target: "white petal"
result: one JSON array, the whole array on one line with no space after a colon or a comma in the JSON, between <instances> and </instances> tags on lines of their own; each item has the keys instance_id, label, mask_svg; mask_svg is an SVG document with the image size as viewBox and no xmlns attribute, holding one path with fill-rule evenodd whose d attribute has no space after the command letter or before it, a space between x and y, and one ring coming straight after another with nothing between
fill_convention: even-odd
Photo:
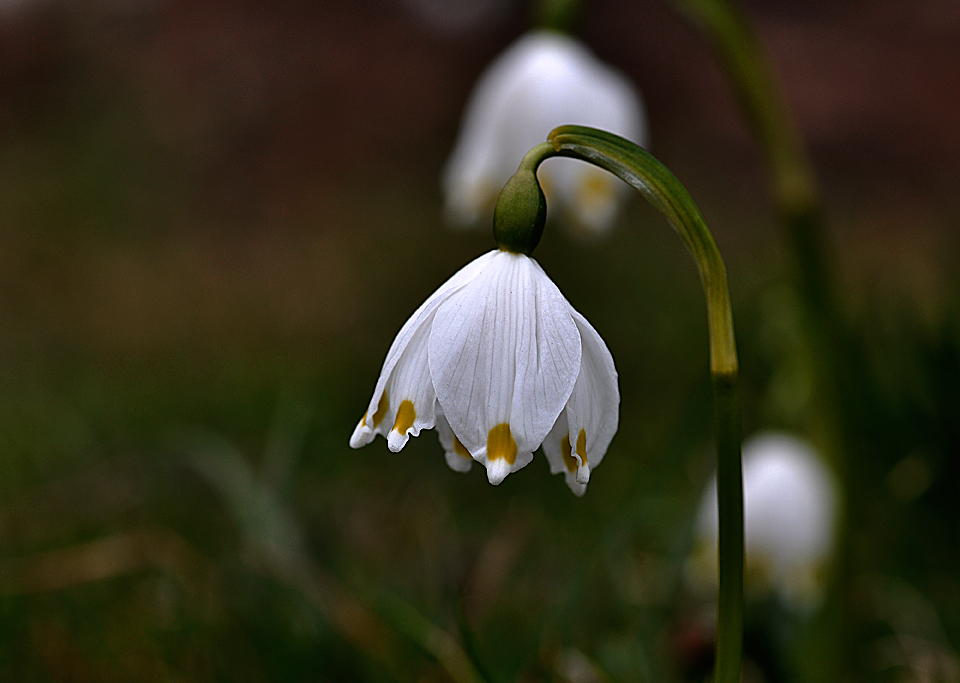
<instances>
[{"instance_id":1,"label":"white petal","mask_svg":"<svg viewBox=\"0 0 960 683\"><path fill-rule=\"evenodd\" d=\"M571 450L566 413L562 412L554 426L543 442L543 451L549 463L551 474L563 473L566 482L573 493L579 497L586 492L586 483L580 483L577 479L577 474L579 467L579 461L571 455Z\"/></svg>"},{"instance_id":2,"label":"white petal","mask_svg":"<svg viewBox=\"0 0 960 683\"><path fill-rule=\"evenodd\" d=\"M451 427L474 458L486 466L491 483L499 483L507 474L528 464L572 393L581 362L580 335L571 315L571 306L534 260L524 256L500 251L474 280L446 300L437 311L430 334L429 367L440 404Z\"/></svg>"},{"instance_id":3,"label":"white petal","mask_svg":"<svg viewBox=\"0 0 960 683\"><path fill-rule=\"evenodd\" d=\"M426 318L423 324L416 329L391 374L384 388L385 395L389 397L391 402L387 417L392 418L393 422L384 421L383 425L392 424L387 436L389 449L394 452L401 450L410 436L418 436L421 429L434 427L434 408L436 404L436 396L430 376L427 358L430 324L435 313Z\"/></svg>"},{"instance_id":4,"label":"white petal","mask_svg":"<svg viewBox=\"0 0 960 683\"><path fill-rule=\"evenodd\" d=\"M565 411L569 430L569 439L572 455L579 463L577 479L582 485L587 483L591 469L600 463L618 427L619 411L619 395L617 375L612 356L601 337L585 318L575 310L570 311L581 336L583 352L580 372Z\"/></svg>"},{"instance_id":5,"label":"white petal","mask_svg":"<svg viewBox=\"0 0 960 683\"><path fill-rule=\"evenodd\" d=\"M543 443L544 452L550 464L551 473L563 473L567 484L576 495L582 496L589 480L590 472L602 459L618 426L619 397L616 372L611 354L593 327L575 310L571 309L571 314L581 336L582 344L582 363L578 378L565 409Z\"/></svg>"},{"instance_id":6,"label":"white petal","mask_svg":"<svg viewBox=\"0 0 960 683\"><path fill-rule=\"evenodd\" d=\"M451 295L473 279L497 251L491 251L472 261L454 275L426 300L405 323L391 345L366 412L351 436L350 444L354 449L368 444L376 434L388 435L388 446L396 452L406 443L408 434L418 435L420 430L433 427L436 395L433 390L426 358L431 324L438 307ZM410 405L404 408L404 401L410 401ZM411 422L411 410L415 416Z\"/></svg>"},{"instance_id":7,"label":"white petal","mask_svg":"<svg viewBox=\"0 0 960 683\"><path fill-rule=\"evenodd\" d=\"M443 414L439 404L436 408L436 428L441 444L444 448L446 461L450 468L458 472L466 472L470 470L473 462L472 457L453 432Z\"/></svg>"}]
</instances>

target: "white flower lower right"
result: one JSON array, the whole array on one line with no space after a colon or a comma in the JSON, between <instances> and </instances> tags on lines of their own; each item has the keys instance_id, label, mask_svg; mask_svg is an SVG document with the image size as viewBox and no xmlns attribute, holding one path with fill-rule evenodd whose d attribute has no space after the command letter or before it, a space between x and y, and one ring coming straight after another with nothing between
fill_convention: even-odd
<instances>
[{"instance_id":1,"label":"white flower lower right","mask_svg":"<svg viewBox=\"0 0 960 683\"><path fill-rule=\"evenodd\" d=\"M748 596L763 596L776 593L784 604L800 610L809 610L818 605L823 597L828 570L834 548L838 498L837 483L833 474L810 445L802 440L784 433L768 432L749 438L743 445L744 528L745 540L745 586ZM713 590L716 579L718 516L716 479L714 475L701 500L696 529L696 545L687 566L687 577L693 588Z\"/></svg>"}]
</instances>

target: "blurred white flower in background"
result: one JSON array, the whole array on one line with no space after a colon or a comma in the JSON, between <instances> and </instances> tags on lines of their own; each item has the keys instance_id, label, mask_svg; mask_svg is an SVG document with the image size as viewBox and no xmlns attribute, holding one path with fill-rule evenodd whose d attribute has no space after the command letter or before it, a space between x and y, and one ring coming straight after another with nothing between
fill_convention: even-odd
<instances>
[{"instance_id":1,"label":"blurred white flower in background","mask_svg":"<svg viewBox=\"0 0 960 683\"><path fill-rule=\"evenodd\" d=\"M801 610L812 609L822 600L829 563L834 547L837 518L838 490L834 477L813 449L804 441L782 433L764 433L747 440L743 445L744 523L746 557L745 588L748 597L763 597L773 592L787 605ZM716 587L718 522L716 480L714 475L702 498L697 520L695 548L687 566L687 578L696 589L712 589Z\"/></svg>"},{"instance_id":2,"label":"blurred white flower in background","mask_svg":"<svg viewBox=\"0 0 960 683\"><path fill-rule=\"evenodd\" d=\"M526 151L543 142L552 129L563 124L587 125L616 133L644 147L648 144L645 112L639 93L624 75L599 60L584 44L569 36L544 29L527 32L489 65L479 79L470 98L455 147L442 173L446 220L456 227L488 226L499 191L516 170ZM538 172L553 217L559 212L565 222L577 230L591 234L603 233L611 228L629 188L612 175L580 160L556 158L545 161Z\"/></svg>"},{"instance_id":3,"label":"blurred white flower in background","mask_svg":"<svg viewBox=\"0 0 960 683\"><path fill-rule=\"evenodd\" d=\"M552 473L564 473L568 485L577 496L584 494L591 469L599 464L618 426L619 392L612 356L596 330L571 306L533 258L496 249L473 260L431 295L402 327L389 350L371 400L349 443L354 449L370 443L378 433L386 437L391 451L400 452L410 437L435 426L451 469L467 472L475 459L486 467L489 482L495 484L532 461L534 451L542 445Z\"/></svg>"}]
</instances>

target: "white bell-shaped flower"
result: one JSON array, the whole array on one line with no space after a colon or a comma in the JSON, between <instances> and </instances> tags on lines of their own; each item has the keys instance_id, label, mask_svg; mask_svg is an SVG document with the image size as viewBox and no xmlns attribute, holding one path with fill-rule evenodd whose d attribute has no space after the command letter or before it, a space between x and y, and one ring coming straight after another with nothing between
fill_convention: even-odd
<instances>
[{"instance_id":1,"label":"white bell-shaped flower","mask_svg":"<svg viewBox=\"0 0 960 683\"><path fill-rule=\"evenodd\" d=\"M379 433L387 438L389 449L396 452L422 430L436 427L451 469L469 471L473 459L485 465L489 482L499 484L507 475L527 465L541 444L553 473L563 472L573 493L583 495L592 468L599 464L618 426L619 393L612 356L596 331L567 301L535 260L525 255L495 249L465 266L426 300L401 329L390 348L369 405L349 442L354 449L367 444Z\"/></svg>"},{"instance_id":2,"label":"white bell-shaped flower","mask_svg":"<svg viewBox=\"0 0 960 683\"><path fill-rule=\"evenodd\" d=\"M812 448L803 441L785 434L771 432L755 436L743 444L743 460L745 564L745 588L750 595L761 596L774 592L788 605L802 609L814 607L820 602L825 586L826 574L834 545L838 492L834 477ZM694 584L701 587L716 586L718 519L716 480L715 476L705 491L699 511L696 531L698 540L686 574Z\"/></svg>"},{"instance_id":3,"label":"white bell-shaped flower","mask_svg":"<svg viewBox=\"0 0 960 683\"><path fill-rule=\"evenodd\" d=\"M499 191L514 172L525 152L544 141L551 130L563 124L587 125L612 132L646 147L647 127L644 109L639 93L624 75L598 59L584 44L570 36L547 30L534 30L521 37L487 67L479 79L470 98L455 147L442 173L446 220L455 226L468 227L487 224ZM556 158L545 161L538 172L550 207L555 207L569 224L586 233L603 233L611 227L629 189L612 175L580 160Z\"/></svg>"}]
</instances>

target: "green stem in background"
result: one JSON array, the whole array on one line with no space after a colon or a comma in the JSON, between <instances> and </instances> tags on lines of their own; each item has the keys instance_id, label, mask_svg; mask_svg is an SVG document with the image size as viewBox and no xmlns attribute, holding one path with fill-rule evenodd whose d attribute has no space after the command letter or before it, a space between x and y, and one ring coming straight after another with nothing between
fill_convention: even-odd
<instances>
[{"instance_id":1,"label":"green stem in background","mask_svg":"<svg viewBox=\"0 0 960 683\"><path fill-rule=\"evenodd\" d=\"M740 683L743 615L743 571L744 555L740 412L737 394L738 365L731 307L724 264L709 229L690 195L670 171L642 148L616 135L581 126L563 126L551 132L547 142L532 149L522 160L518 173L528 178L544 159L554 156L571 157L592 163L614 174L636 189L665 216L696 262L706 298L710 348L710 368L714 386L718 468L719 541L719 584L715 683Z\"/></svg>"},{"instance_id":2,"label":"green stem in background","mask_svg":"<svg viewBox=\"0 0 960 683\"><path fill-rule=\"evenodd\" d=\"M800 135L792 121L773 69L753 29L737 6L726 0L672 0L673 4L680 10L700 29L711 46L737 97L743 112L755 134L770 167L775 185L775 196L779 206L792 212L819 210L819 186Z\"/></svg>"},{"instance_id":3,"label":"green stem in background","mask_svg":"<svg viewBox=\"0 0 960 683\"><path fill-rule=\"evenodd\" d=\"M533 4L533 24L539 29L549 29L562 32L571 32L576 24L580 14L581 4L580 0L536 0Z\"/></svg>"},{"instance_id":4,"label":"green stem in background","mask_svg":"<svg viewBox=\"0 0 960 683\"><path fill-rule=\"evenodd\" d=\"M673 4L699 28L710 45L736 96L743 114L754 134L771 176L775 203L793 243L802 293L816 315L828 318L832 313L831 293L825 285L827 269L824 245L821 192L818 181L801 136L792 119L773 67L756 33L736 4L728 0L672 0Z\"/></svg>"},{"instance_id":5,"label":"green stem in background","mask_svg":"<svg viewBox=\"0 0 960 683\"><path fill-rule=\"evenodd\" d=\"M467 654L454 637L434 624L407 602L395 595L383 592L378 600L380 613L386 621L393 625L397 632L405 635L433 656L443 668L454 683L484 683L484 679L477 670Z\"/></svg>"}]
</instances>

